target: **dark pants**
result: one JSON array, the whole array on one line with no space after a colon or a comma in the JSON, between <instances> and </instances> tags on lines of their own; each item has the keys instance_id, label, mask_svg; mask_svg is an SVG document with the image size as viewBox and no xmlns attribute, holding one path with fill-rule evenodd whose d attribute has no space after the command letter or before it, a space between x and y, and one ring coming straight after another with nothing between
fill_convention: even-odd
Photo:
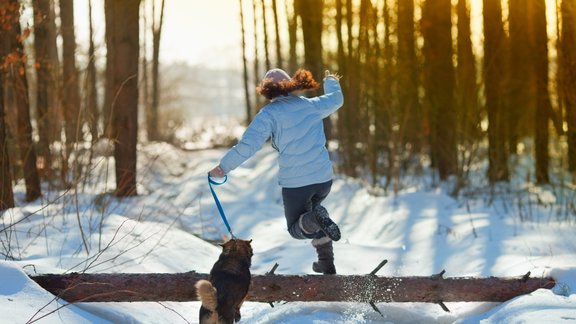
<instances>
[{"instance_id":1,"label":"dark pants","mask_svg":"<svg viewBox=\"0 0 576 324\"><path fill-rule=\"evenodd\" d=\"M299 239L309 239L320 238L326 236L322 231L314 234L308 234L303 232L299 225L299 219L302 214L312 210L322 202L328 195L331 189L332 184L332 180L324 183L316 184L295 188L282 188L282 194L284 207L288 230L292 237Z\"/></svg>"}]
</instances>

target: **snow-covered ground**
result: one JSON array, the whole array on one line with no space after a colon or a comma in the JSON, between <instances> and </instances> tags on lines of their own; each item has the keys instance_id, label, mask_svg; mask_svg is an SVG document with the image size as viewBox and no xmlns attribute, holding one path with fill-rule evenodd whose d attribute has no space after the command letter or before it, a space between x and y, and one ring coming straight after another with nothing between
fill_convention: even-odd
<instances>
[{"instance_id":1,"label":"snow-covered ground","mask_svg":"<svg viewBox=\"0 0 576 324\"><path fill-rule=\"evenodd\" d=\"M356 180L338 176L325 205L342 228L343 238L334 244L337 271L342 275L370 273L384 258L390 261L377 273L382 276L426 276L446 270L445 277L478 276L520 276L530 271L534 277L553 276L558 282L553 290L542 289L503 303L447 303L450 313L435 304L411 303L377 304L383 315L378 314L367 304L347 302L276 303L272 309L269 304L246 302L242 308L242 323L576 323L576 248L574 216L564 222L542 192L538 204L531 204L519 197L490 199L488 191L469 199L453 199L440 187L418 185L402 190L396 195L372 195ZM3 214L0 225L0 252L4 261L0 261L0 322L5 323L106 323L198 323L199 302L117 303L82 303L70 305L48 293L28 278L27 274L82 272L174 273L187 271L208 272L220 253L220 248L199 238L221 240L227 233L213 202L206 180L206 173L221 158L222 150L183 152L164 144L151 144L139 148L139 196L119 201L106 194L114 188L112 159L96 158L91 173L95 177L66 192L47 189L43 200L22 204L23 188L17 187L18 207ZM234 232L240 238L251 239L254 251L252 274L264 274L278 262L277 274L309 274L316 254L308 241L293 240L286 230L280 191L276 181L276 155L272 149L266 148L231 174L227 183L216 188Z\"/></svg>"}]
</instances>

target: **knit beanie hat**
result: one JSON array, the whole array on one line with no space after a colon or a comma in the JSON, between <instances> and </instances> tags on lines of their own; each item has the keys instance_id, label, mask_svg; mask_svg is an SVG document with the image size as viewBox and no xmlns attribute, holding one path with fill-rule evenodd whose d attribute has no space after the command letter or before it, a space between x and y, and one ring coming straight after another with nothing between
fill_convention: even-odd
<instances>
[{"instance_id":1,"label":"knit beanie hat","mask_svg":"<svg viewBox=\"0 0 576 324\"><path fill-rule=\"evenodd\" d=\"M283 70L278 68L274 68L266 72L265 76L264 76L263 80L271 79L274 83L277 83L284 80L289 80L292 78Z\"/></svg>"},{"instance_id":2,"label":"knit beanie hat","mask_svg":"<svg viewBox=\"0 0 576 324\"><path fill-rule=\"evenodd\" d=\"M292 78L282 69L275 68L268 71L256 89L258 93L264 96L269 100L271 100L279 96L286 96L290 93L297 90L304 90L313 89L318 86L317 82L314 80L310 71L303 69L298 69Z\"/></svg>"}]
</instances>

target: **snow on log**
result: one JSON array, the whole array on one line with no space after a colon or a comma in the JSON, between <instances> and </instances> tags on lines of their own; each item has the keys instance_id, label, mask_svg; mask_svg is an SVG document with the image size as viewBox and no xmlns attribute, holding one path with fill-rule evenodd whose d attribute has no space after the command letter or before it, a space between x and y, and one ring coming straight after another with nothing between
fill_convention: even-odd
<instances>
[{"instance_id":1,"label":"snow on log","mask_svg":"<svg viewBox=\"0 0 576 324\"><path fill-rule=\"evenodd\" d=\"M273 274L253 275L251 287L246 300L258 302L297 301L345 301L377 303L384 302L425 302L442 304L444 302L474 302L481 301L502 302L520 295L528 294L540 288L550 289L556 284L553 278L530 278L528 273L522 277L510 278L488 277L481 278L467 277L443 278L444 272L428 277L413 276L409 277L380 277L372 274L366 275L279 275ZM69 302L124 302L147 301L197 301L194 285L199 279L208 279L208 275L192 272L170 274L147 273L143 274L90 274L84 273L36 275L30 277L41 286L55 295Z\"/></svg>"}]
</instances>

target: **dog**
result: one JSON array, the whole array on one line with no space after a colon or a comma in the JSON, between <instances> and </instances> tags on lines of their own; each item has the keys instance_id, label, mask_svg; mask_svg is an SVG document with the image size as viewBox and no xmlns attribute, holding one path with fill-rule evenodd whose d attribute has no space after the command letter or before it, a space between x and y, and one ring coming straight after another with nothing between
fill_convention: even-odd
<instances>
[{"instance_id":1,"label":"dog","mask_svg":"<svg viewBox=\"0 0 576 324\"><path fill-rule=\"evenodd\" d=\"M199 317L200 324L230 324L237 322L241 319L240 308L248 292L251 281L251 276L250 269L253 252L251 246L251 240L232 239L220 245L223 249L221 254L211 270L209 280L199 280L195 285L198 298L202 303L200 308Z\"/></svg>"}]
</instances>

